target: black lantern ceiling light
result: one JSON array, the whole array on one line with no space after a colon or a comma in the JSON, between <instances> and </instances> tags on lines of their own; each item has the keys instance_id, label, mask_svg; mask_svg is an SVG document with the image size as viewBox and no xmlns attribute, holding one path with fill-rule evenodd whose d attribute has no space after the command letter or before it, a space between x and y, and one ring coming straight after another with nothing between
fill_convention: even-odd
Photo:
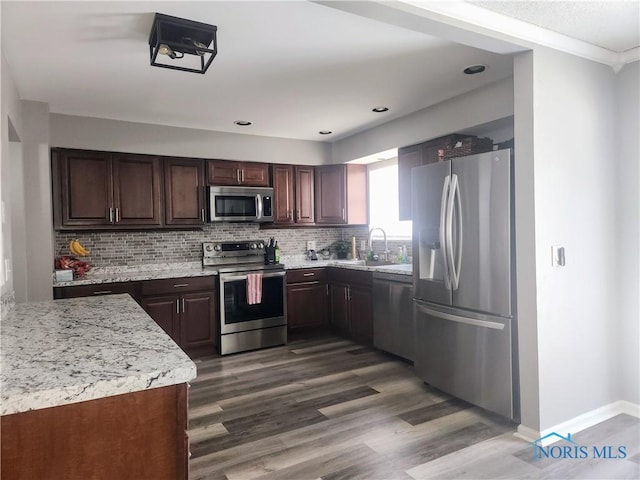
<instances>
[{"instance_id":1,"label":"black lantern ceiling light","mask_svg":"<svg viewBox=\"0 0 640 480\"><path fill-rule=\"evenodd\" d=\"M216 26L162 14L156 12L149 39L150 55L150 64L154 66L203 74L206 72L217 52Z\"/></svg>"}]
</instances>

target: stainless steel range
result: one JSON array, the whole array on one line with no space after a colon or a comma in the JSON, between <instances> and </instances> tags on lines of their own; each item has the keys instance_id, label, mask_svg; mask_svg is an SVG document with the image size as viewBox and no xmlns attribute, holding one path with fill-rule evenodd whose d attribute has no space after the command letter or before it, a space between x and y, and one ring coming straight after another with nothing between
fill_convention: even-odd
<instances>
[{"instance_id":1,"label":"stainless steel range","mask_svg":"<svg viewBox=\"0 0 640 480\"><path fill-rule=\"evenodd\" d=\"M264 265L265 245L262 240L235 242L203 242L203 266L217 269L219 273L219 349L221 355L285 344L287 339L285 271L282 264ZM256 302L255 293L249 296L248 283L255 288L256 282L261 292Z\"/></svg>"}]
</instances>

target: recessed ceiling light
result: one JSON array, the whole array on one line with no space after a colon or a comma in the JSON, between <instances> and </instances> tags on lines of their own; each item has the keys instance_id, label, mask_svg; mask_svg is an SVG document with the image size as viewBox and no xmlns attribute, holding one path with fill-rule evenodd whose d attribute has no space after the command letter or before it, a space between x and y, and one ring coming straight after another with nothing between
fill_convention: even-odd
<instances>
[{"instance_id":1,"label":"recessed ceiling light","mask_svg":"<svg viewBox=\"0 0 640 480\"><path fill-rule=\"evenodd\" d=\"M239 126L247 126L252 125L252 122L248 121L247 121L237 120L239 121L234 121L234 125L235 124Z\"/></svg>"},{"instance_id":2,"label":"recessed ceiling light","mask_svg":"<svg viewBox=\"0 0 640 480\"><path fill-rule=\"evenodd\" d=\"M374 107L372 110L373 112L380 113L388 111L390 109L387 107Z\"/></svg>"},{"instance_id":3,"label":"recessed ceiling light","mask_svg":"<svg viewBox=\"0 0 640 480\"><path fill-rule=\"evenodd\" d=\"M464 74L471 75L481 73L485 71L486 67L485 65L471 65L463 70Z\"/></svg>"},{"instance_id":4,"label":"recessed ceiling light","mask_svg":"<svg viewBox=\"0 0 640 480\"><path fill-rule=\"evenodd\" d=\"M328 135L333 133L333 132L328 130L325 130L317 132L322 135Z\"/></svg>"}]
</instances>

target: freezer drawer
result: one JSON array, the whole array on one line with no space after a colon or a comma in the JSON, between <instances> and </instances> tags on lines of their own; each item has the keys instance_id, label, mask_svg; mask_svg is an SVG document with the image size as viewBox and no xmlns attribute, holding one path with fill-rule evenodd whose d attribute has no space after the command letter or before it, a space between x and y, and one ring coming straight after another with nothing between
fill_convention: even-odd
<instances>
[{"instance_id":1,"label":"freezer drawer","mask_svg":"<svg viewBox=\"0 0 640 480\"><path fill-rule=\"evenodd\" d=\"M427 383L445 392L508 418L514 419L514 394L511 337L511 319L478 314L430 305L414 300L414 314L416 331L415 356L414 362L417 375Z\"/></svg>"}]
</instances>

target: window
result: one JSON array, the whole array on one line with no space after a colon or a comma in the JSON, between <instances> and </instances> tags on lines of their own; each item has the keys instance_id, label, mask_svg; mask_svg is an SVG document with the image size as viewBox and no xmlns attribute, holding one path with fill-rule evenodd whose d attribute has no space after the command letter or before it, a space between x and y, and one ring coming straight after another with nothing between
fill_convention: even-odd
<instances>
[{"instance_id":1,"label":"window","mask_svg":"<svg viewBox=\"0 0 640 480\"><path fill-rule=\"evenodd\" d=\"M412 235L412 221L399 221L398 188L398 172L397 157L374 163L368 165L369 187L369 202L370 228L379 227L385 231L388 239L409 240ZM372 238L382 238L382 234L376 230Z\"/></svg>"}]
</instances>

